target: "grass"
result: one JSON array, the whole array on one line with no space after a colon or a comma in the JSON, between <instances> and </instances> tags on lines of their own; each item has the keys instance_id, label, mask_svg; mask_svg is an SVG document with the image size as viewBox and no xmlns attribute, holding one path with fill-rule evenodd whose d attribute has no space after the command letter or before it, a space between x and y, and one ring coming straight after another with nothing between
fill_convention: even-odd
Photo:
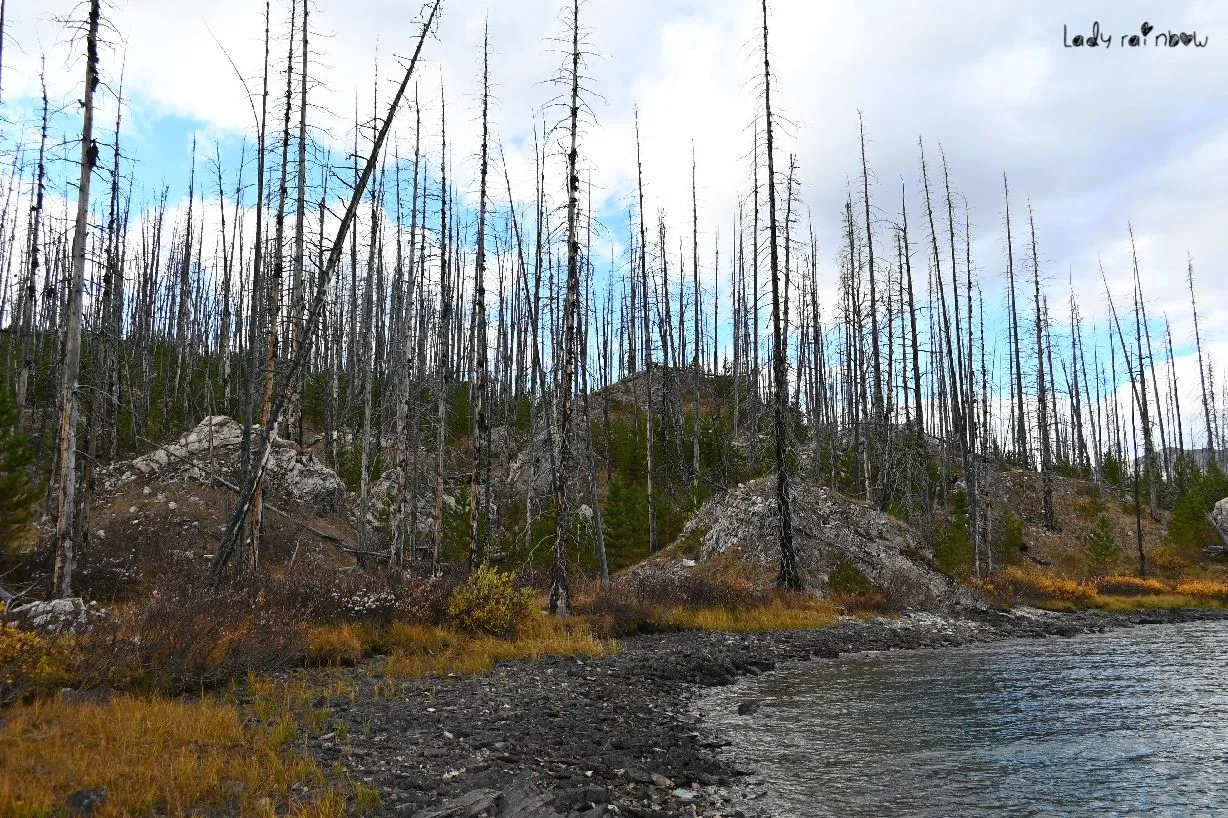
<instances>
[{"instance_id":1,"label":"grass","mask_svg":"<svg viewBox=\"0 0 1228 818\"><path fill-rule=\"evenodd\" d=\"M1228 583L1209 580L1186 580L1170 585L1153 578L1146 579L1122 575L1104 577L1092 582L1082 582L1033 570L1010 567L1000 573L991 584L981 586L997 601L1008 605L1019 599L1048 610L1066 612L1095 609L1121 613L1148 610L1167 610L1190 607L1220 607L1228 603Z\"/></svg>"},{"instance_id":2,"label":"grass","mask_svg":"<svg viewBox=\"0 0 1228 818\"><path fill-rule=\"evenodd\" d=\"M1099 578L1095 584L1098 595L1106 596L1152 596L1165 594L1168 590L1166 585L1159 580L1142 578L1126 575L1119 575Z\"/></svg>"},{"instance_id":3,"label":"grass","mask_svg":"<svg viewBox=\"0 0 1228 818\"><path fill-rule=\"evenodd\" d=\"M744 633L777 630L798 630L829 627L839 622L837 609L833 605L816 602L804 605L790 605L780 600L746 610L733 610L725 608L673 609L664 614L664 621L679 630L705 630Z\"/></svg>"},{"instance_id":4,"label":"grass","mask_svg":"<svg viewBox=\"0 0 1228 818\"><path fill-rule=\"evenodd\" d=\"M121 695L102 702L72 702L50 699L10 709L0 722L0 814L8 816L44 816L63 813L65 798L80 789L105 788L108 799L95 816L220 813L253 816L291 815L300 818L331 818L345 814L346 791L327 779L311 758L295 746L301 729L296 715L303 694L272 682L255 685L249 707L217 697L193 699Z\"/></svg>"},{"instance_id":5,"label":"grass","mask_svg":"<svg viewBox=\"0 0 1228 818\"><path fill-rule=\"evenodd\" d=\"M468 635L435 626L400 624L382 634L389 656L383 663L382 670L388 677L417 679L428 676L463 675L478 675L489 671L496 663L520 659L534 660L552 656L600 657L618 650L617 642L598 639L585 622L576 620L560 620L539 616L517 636L507 639L484 635Z\"/></svg>"}]
</instances>

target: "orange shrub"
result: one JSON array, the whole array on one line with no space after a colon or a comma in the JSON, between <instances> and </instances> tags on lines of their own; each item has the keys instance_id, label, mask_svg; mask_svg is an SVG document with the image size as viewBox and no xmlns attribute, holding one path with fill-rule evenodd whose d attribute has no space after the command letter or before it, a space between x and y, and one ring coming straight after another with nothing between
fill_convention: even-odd
<instances>
[{"instance_id":1,"label":"orange shrub","mask_svg":"<svg viewBox=\"0 0 1228 818\"><path fill-rule=\"evenodd\" d=\"M1190 596L1228 600L1228 583L1219 581L1207 580L1188 580L1178 584L1175 590L1179 593Z\"/></svg>"},{"instance_id":2,"label":"orange shrub","mask_svg":"<svg viewBox=\"0 0 1228 818\"><path fill-rule=\"evenodd\" d=\"M1125 575L1101 577L1096 583L1097 591L1102 594L1121 596L1133 596L1156 595L1165 593L1169 590L1164 583L1154 579L1146 579Z\"/></svg>"},{"instance_id":3,"label":"orange shrub","mask_svg":"<svg viewBox=\"0 0 1228 818\"><path fill-rule=\"evenodd\" d=\"M1051 576L1038 572L1012 566L999 573L996 582L1020 597L1037 600L1058 600L1073 603L1077 605L1088 605L1094 602L1096 597L1096 589L1088 584L1065 578Z\"/></svg>"}]
</instances>

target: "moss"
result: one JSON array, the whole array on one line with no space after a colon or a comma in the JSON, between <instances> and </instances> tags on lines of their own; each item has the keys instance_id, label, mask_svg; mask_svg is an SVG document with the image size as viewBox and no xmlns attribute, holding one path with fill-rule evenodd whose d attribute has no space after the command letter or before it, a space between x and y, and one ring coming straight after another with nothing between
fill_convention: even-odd
<instances>
[{"instance_id":1,"label":"moss","mask_svg":"<svg viewBox=\"0 0 1228 818\"><path fill-rule=\"evenodd\" d=\"M848 562L841 562L830 573L827 584L828 590L838 594L857 596L871 596L877 593L877 589L870 579L856 566Z\"/></svg>"}]
</instances>

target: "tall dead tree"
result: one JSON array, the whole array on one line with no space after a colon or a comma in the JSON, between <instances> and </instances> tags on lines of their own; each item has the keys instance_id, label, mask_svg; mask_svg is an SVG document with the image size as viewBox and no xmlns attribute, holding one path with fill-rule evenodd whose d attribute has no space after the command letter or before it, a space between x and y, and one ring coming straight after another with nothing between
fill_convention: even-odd
<instances>
[{"instance_id":1,"label":"tall dead tree","mask_svg":"<svg viewBox=\"0 0 1228 818\"><path fill-rule=\"evenodd\" d=\"M563 306L562 339L557 343L560 373L556 381L555 418L555 457L553 482L555 501L555 538L550 593L550 611L553 615L566 616L570 614L570 592L566 570L567 552L567 484L569 477L571 453L570 448L571 419L578 339L578 304L580 291L578 217L579 176L577 171L580 62L579 0L573 0L571 19L570 87L568 111L567 191L567 276Z\"/></svg>"},{"instance_id":2,"label":"tall dead tree","mask_svg":"<svg viewBox=\"0 0 1228 818\"><path fill-rule=\"evenodd\" d=\"M1010 316L1011 350L1013 357L1013 387L1011 391L1015 400L1014 411L1015 426L1014 433L1014 449L1020 463L1025 465L1029 463L1026 417L1024 405L1022 362L1015 280L1014 262L1009 203L1009 189L1006 173L1003 177L1007 253L1008 291Z\"/></svg>"},{"instance_id":3,"label":"tall dead tree","mask_svg":"<svg viewBox=\"0 0 1228 818\"><path fill-rule=\"evenodd\" d=\"M449 358L452 305L449 282L446 112L442 83L440 90L441 111L440 186L440 310L437 329L437 358L435 393L436 403L436 449L434 483L435 491L433 541L431 559L431 577L436 576L443 541L444 487L444 461L447 436L451 364Z\"/></svg>"},{"instance_id":4,"label":"tall dead tree","mask_svg":"<svg viewBox=\"0 0 1228 818\"><path fill-rule=\"evenodd\" d=\"M1038 415L1038 425L1040 452L1040 466L1042 482L1042 509L1044 526L1048 530L1056 530L1056 523L1053 503L1052 458L1050 436L1048 390L1045 374L1044 314L1042 308L1037 245L1032 210L1029 202L1028 212L1032 255L1035 308L1035 336L1037 363Z\"/></svg>"},{"instance_id":5,"label":"tall dead tree","mask_svg":"<svg viewBox=\"0 0 1228 818\"><path fill-rule=\"evenodd\" d=\"M22 347L21 356L21 370L18 377L16 393L16 406L18 413L18 431L24 431L29 382L34 372L33 352L34 314L37 298L37 281L40 264L40 237L44 204L46 165L45 161L48 123L48 99L44 72L40 70L40 84L42 92L42 113L38 154L35 171L35 178L27 241L28 245L26 282L21 300L20 330Z\"/></svg>"},{"instance_id":6,"label":"tall dead tree","mask_svg":"<svg viewBox=\"0 0 1228 818\"><path fill-rule=\"evenodd\" d=\"M1204 415L1206 435L1206 444L1209 451L1210 463L1217 463L1217 447L1215 438L1206 377L1207 369L1204 363L1194 286L1194 278L1192 257L1188 257L1187 281L1190 294L1194 325L1194 332L1197 352L1201 392L1201 401Z\"/></svg>"},{"instance_id":7,"label":"tall dead tree","mask_svg":"<svg viewBox=\"0 0 1228 818\"><path fill-rule=\"evenodd\" d=\"M280 325L282 282L284 274L284 254L283 250L285 215L288 193L288 160L295 45L295 24L298 0L291 0L291 12L286 87L283 105L283 123L280 156L281 165L278 186L273 245L273 266L267 283L265 299L267 327L267 340L260 417L260 425L271 437L268 444L277 436L276 430L279 417L272 414ZM258 565L263 529L263 479L256 482L252 505L250 546L247 553L249 567L254 570ZM257 252L264 252L264 248L257 248ZM360 531L364 525L360 519Z\"/></svg>"},{"instance_id":8,"label":"tall dead tree","mask_svg":"<svg viewBox=\"0 0 1228 818\"><path fill-rule=\"evenodd\" d=\"M694 378L692 484L693 495L697 498L700 476L700 366L701 362L700 333L700 294L698 252L698 219L695 150L692 142L692 226L693 230L692 259L693 299L693 372Z\"/></svg>"},{"instance_id":9,"label":"tall dead tree","mask_svg":"<svg viewBox=\"0 0 1228 818\"><path fill-rule=\"evenodd\" d=\"M62 378L60 392L61 407L58 448L59 476L56 509L56 550L54 568L54 593L59 598L69 598L76 556L74 538L78 535L74 523L76 480L76 428L79 412L78 399L86 244L88 233L89 199L92 174L98 158L98 147L93 138L94 98L99 83L98 64L98 39L101 15L100 0L90 0L86 29L86 63L82 123L80 175L71 253L71 282L68 294Z\"/></svg>"},{"instance_id":10,"label":"tall dead tree","mask_svg":"<svg viewBox=\"0 0 1228 818\"><path fill-rule=\"evenodd\" d=\"M640 234L639 249L639 272L641 280L642 310L643 366L645 389L647 491L649 534L649 553L656 553L658 548L656 500L654 481L654 411L652 393L652 375L653 357L651 329L649 314L649 286L646 250L647 244L644 211L643 176L637 113L636 118L636 148L639 230Z\"/></svg>"},{"instance_id":11,"label":"tall dead tree","mask_svg":"<svg viewBox=\"0 0 1228 818\"><path fill-rule=\"evenodd\" d=\"M862 172L864 217L869 286L869 309L871 329L871 368L873 380L872 405L870 421L874 434L872 438L878 447L885 445L885 418L883 404L883 390L875 262L868 177L868 164L866 156L864 121L859 110L859 136ZM877 463L866 463L867 478L873 481L873 503L884 511L887 504L882 482L881 465ZM872 452L871 460L877 460L879 452Z\"/></svg>"},{"instance_id":12,"label":"tall dead tree","mask_svg":"<svg viewBox=\"0 0 1228 818\"><path fill-rule=\"evenodd\" d=\"M766 126L767 184L770 271L773 306L773 380L774 394L773 417L776 475L776 496L779 525L780 570L777 579L778 586L792 590L800 590L802 584L793 543L789 480L787 468L787 406L786 329L783 325L782 287L780 280L778 234L774 188L774 133L770 89L771 78L768 41L768 15L767 0L762 0L764 79L764 105Z\"/></svg>"},{"instance_id":13,"label":"tall dead tree","mask_svg":"<svg viewBox=\"0 0 1228 818\"><path fill-rule=\"evenodd\" d=\"M475 264L475 292L474 309L476 378L474 382L472 434L474 449L473 467L469 484L470 491L469 572L475 572L482 558L480 510L482 506L479 495L483 470L489 468L483 442L488 431L487 406L487 337L485 291L486 260L488 148L489 68L489 39L487 27L484 31L483 54L483 76L477 241Z\"/></svg>"},{"instance_id":14,"label":"tall dead tree","mask_svg":"<svg viewBox=\"0 0 1228 818\"><path fill-rule=\"evenodd\" d=\"M304 268L305 244L306 178L308 59L308 32L309 0L304 0L301 27L299 89L299 110L297 137L296 177L297 181L289 323L290 337L290 355L294 355L302 341L304 329L302 324L305 294ZM293 391L289 403L287 423L289 437L301 444L303 439L302 418L302 381L300 377L292 384Z\"/></svg>"}]
</instances>

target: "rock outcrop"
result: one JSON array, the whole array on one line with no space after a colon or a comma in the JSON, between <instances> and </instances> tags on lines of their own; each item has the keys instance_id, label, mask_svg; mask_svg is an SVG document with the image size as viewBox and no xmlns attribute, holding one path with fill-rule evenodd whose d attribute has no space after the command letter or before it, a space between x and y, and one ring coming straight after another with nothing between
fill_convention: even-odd
<instances>
[{"instance_id":1,"label":"rock outcrop","mask_svg":"<svg viewBox=\"0 0 1228 818\"><path fill-rule=\"evenodd\" d=\"M224 416L209 416L174 444L158 447L146 455L111 468L117 486L141 478L162 482L173 482L185 479L208 482L217 477L230 480L238 474L243 427L231 418ZM345 485L337 474L311 454L299 451L291 442L278 438L274 442L266 469L266 483L274 492L301 502L319 517L334 514L343 508L346 497Z\"/></svg>"},{"instance_id":2,"label":"rock outcrop","mask_svg":"<svg viewBox=\"0 0 1228 818\"><path fill-rule=\"evenodd\" d=\"M4 619L13 624L26 629L50 634L67 633L80 633L86 630L88 626L90 610L81 598L69 598L44 601L36 601L14 606L6 612Z\"/></svg>"},{"instance_id":3,"label":"rock outcrop","mask_svg":"<svg viewBox=\"0 0 1228 818\"><path fill-rule=\"evenodd\" d=\"M1225 551L1228 551L1228 497L1218 501L1213 508L1209 516L1210 521L1220 536L1221 540L1220 548Z\"/></svg>"},{"instance_id":4,"label":"rock outcrop","mask_svg":"<svg viewBox=\"0 0 1228 818\"><path fill-rule=\"evenodd\" d=\"M832 573L843 564L855 567L879 589L891 604L944 611L981 607L979 601L949 577L931 567L932 554L914 528L865 504L841 496L821 486L799 481L792 484L793 535L800 568L807 586L822 591ZM779 563L778 518L774 496L774 478L762 478L741 485L705 503L685 527L679 539L697 541L700 559L708 559L735 549L744 558L774 569Z\"/></svg>"}]
</instances>

